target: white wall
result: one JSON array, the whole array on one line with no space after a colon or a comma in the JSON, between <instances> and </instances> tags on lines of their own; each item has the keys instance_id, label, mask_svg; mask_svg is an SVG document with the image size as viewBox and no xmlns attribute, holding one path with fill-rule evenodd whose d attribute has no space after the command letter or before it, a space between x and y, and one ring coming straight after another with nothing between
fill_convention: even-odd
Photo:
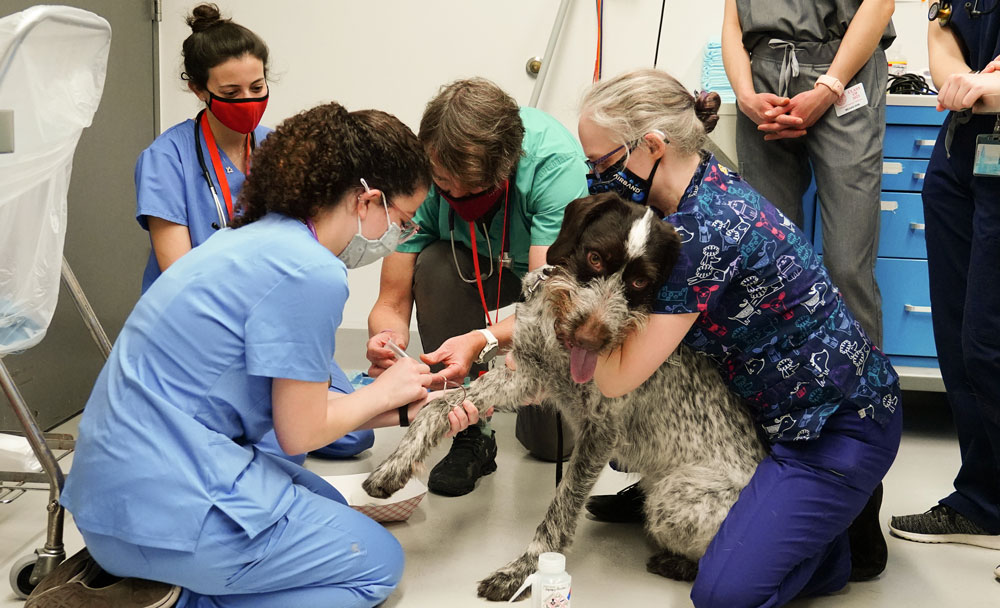
<instances>
[{"instance_id":1,"label":"white wall","mask_svg":"<svg viewBox=\"0 0 1000 608\"><path fill-rule=\"evenodd\" d=\"M558 0L422 0L371 0L362 3L339 0L291 0L280 3L266 0L216 0L224 14L261 35L271 50L271 96L263 124L274 125L290 115L325 101L336 100L352 110L373 107L393 113L416 131L423 107L441 85L458 78L478 75L492 79L523 104L528 104L535 80L524 72L527 60L544 52L559 4ZM597 26L593 1L578 0L571 5L539 103L575 133L577 105L593 74ZM719 35L724 0L668 1L657 66L674 74L691 89L699 87L703 47L708 40ZM657 0L613 0L605 2L603 74L613 75L629 68L652 66L661 3ZM161 123L164 129L196 114L199 104L181 80L181 42L190 32L183 19L197 1L164 0L160 37L161 91ZM911 71L921 71L926 64L926 3L897 1L895 22L900 36L893 48L909 60ZM351 293L343 323L345 329L365 329L367 316L377 294L380 265L350 271Z\"/></svg>"}]
</instances>

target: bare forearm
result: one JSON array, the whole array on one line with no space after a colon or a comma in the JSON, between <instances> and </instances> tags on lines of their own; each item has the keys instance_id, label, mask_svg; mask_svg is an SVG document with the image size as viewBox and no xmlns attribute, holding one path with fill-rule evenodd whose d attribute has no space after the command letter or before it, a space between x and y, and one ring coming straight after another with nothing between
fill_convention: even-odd
<instances>
[{"instance_id":1,"label":"bare forearm","mask_svg":"<svg viewBox=\"0 0 1000 608\"><path fill-rule=\"evenodd\" d=\"M752 77L750 57L742 42L742 32L738 17L735 0L726 0L723 26L721 40L723 65L731 86L737 97L746 97L755 93Z\"/></svg>"},{"instance_id":2,"label":"bare forearm","mask_svg":"<svg viewBox=\"0 0 1000 608\"><path fill-rule=\"evenodd\" d=\"M844 83L848 83L868 61L878 46L894 11L894 0L864 0L852 20L845 34L838 51L827 73Z\"/></svg>"},{"instance_id":3,"label":"bare forearm","mask_svg":"<svg viewBox=\"0 0 1000 608\"><path fill-rule=\"evenodd\" d=\"M369 337L388 329L405 340L404 348L408 345L409 335L409 324L411 313L410 307L397 304L392 304L379 299L373 307L368 318L368 325Z\"/></svg>"},{"instance_id":4,"label":"bare forearm","mask_svg":"<svg viewBox=\"0 0 1000 608\"><path fill-rule=\"evenodd\" d=\"M928 45L929 67L935 87L940 89L948 77L954 74L964 74L972 71L971 67L966 62L962 52L960 44L952 28L948 27L941 27L935 22L930 22L928 32Z\"/></svg>"}]
</instances>

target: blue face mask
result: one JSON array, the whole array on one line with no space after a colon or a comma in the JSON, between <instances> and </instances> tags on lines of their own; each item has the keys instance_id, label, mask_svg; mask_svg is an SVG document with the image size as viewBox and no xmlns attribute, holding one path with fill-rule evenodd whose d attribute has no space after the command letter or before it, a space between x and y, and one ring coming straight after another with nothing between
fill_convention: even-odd
<instances>
[{"instance_id":1,"label":"blue face mask","mask_svg":"<svg viewBox=\"0 0 1000 608\"><path fill-rule=\"evenodd\" d=\"M653 178L658 167L659 159L657 159L648 177L643 179L627 168L623 167L620 171L598 180L593 173L587 175L588 188L591 195L607 192L616 192L626 200L646 205Z\"/></svg>"}]
</instances>

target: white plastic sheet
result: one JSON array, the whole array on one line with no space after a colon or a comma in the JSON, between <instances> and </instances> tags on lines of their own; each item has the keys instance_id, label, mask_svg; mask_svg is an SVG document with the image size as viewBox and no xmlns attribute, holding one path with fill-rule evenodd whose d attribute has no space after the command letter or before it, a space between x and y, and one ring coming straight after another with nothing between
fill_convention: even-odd
<instances>
[{"instance_id":1,"label":"white plastic sheet","mask_svg":"<svg viewBox=\"0 0 1000 608\"><path fill-rule=\"evenodd\" d=\"M84 10L59 6L36 6L0 20L0 109L14 111L15 153L0 155L0 356L32 347L43 338L56 306L67 217L67 197L74 151L83 129L90 125L103 93L111 34L110 25L103 18Z\"/></svg>"}]
</instances>

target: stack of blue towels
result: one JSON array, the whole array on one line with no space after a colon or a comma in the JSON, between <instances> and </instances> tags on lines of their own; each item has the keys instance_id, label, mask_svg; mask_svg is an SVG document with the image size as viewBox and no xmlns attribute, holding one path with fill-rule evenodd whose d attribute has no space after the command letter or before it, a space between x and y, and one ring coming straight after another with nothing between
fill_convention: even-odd
<instances>
[{"instance_id":1,"label":"stack of blue towels","mask_svg":"<svg viewBox=\"0 0 1000 608\"><path fill-rule=\"evenodd\" d=\"M703 59L702 72L702 86L704 90L718 92L723 102L735 102L735 95L731 87L725 72L722 59L721 42L717 39L711 39L706 46Z\"/></svg>"}]
</instances>

